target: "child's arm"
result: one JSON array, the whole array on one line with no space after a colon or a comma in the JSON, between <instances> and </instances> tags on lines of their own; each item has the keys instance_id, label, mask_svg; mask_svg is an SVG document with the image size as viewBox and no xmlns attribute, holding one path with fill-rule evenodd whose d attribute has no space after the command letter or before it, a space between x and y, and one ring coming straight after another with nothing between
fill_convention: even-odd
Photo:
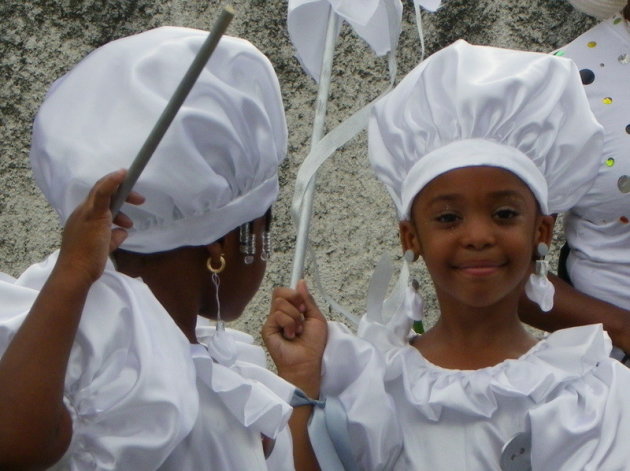
<instances>
[{"instance_id":1,"label":"child's arm","mask_svg":"<svg viewBox=\"0 0 630 471\"><path fill-rule=\"evenodd\" d=\"M519 306L519 315L522 321L540 329L551 331L581 325L602 323L605 330L609 333L614 345L626 352L630 352L630 311L618 307L580 292L555 275L549 274L549 278L555 288L554 305L551 311L547 313L542 312L537 305L529 300L522 294Z\"/></svg>"},{"instance_id":2,"label":"child's arm","mask_svg":"<svg viewBox=\"0 0 630 471\"><path fill-rule=\"evenodd\" d=\"M270 314L261 332L266 346L278 370L279 375L299 388L312 398L318 398L320 387L322 358L327 339L327 326L326 321L308 290L303 280L298 283L297 290L286 288L278 288L274 290ZM302 406L295 408L289 423L293 440L295 468L300 471L320 470L310 443L307 426L312 410L312 406Z\"/></svg>"},{"instance_id":3,"label":"child's arm","mask_svg":"<svg viewBox=\"0 0 630 471\"><path fill-rule=\"evenodd\" d=\"M66 451L72 436L72 425L69 413L63 403L64 379L71 349L90 286L102 275L108 255L121 244L126 236L126 229L132 226L130 219L119 213L114 222L121 227L112 229L112 216L109 209L110 199L127 173L122 170L105 176L95 184L85 201L75 209L64 228L60 253L55 266L24 321L0 361L0 469L44 469L58 461ZM144 199L134 192L128 199L129 203L140 204Z\"/></svg>"}]
</instances>

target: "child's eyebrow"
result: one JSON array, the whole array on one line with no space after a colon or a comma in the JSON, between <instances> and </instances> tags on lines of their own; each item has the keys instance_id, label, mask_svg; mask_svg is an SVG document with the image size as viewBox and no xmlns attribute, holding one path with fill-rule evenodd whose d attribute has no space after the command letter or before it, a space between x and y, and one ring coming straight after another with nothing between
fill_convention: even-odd
<instances>
[{"instance_id":1,"label":"child's eyebrow","mask_svg":"<svg viewBox=\"0 0 630 471\"><path fill-rule=\"evenodd\" d=\"M428 202L427 200L427 205L432 205L437 203L446 202L451 202L463 199L463 196L460 194L444 194L433 197Z\"/></svg>"},{"instance_id":2,"label":"child's eyebrow","mask_svg":"<svg viewBox=\"0 0 630 471\"><path fill-rule=\"evenodd\" d=\"M501 190L503 191L498 191L490 193L489 197L496 199L511 199L521 201L525 201L525 198L522 193L514 190Z\"/></svg>"},{"instance_id":3,"label":"child's eyebrow","mask_svg":"<svg viewBox=\"0 0 630 471\"><path fill-rule=\"evenodd\" d=\"M501 190L499 191L492 192L487 195L489 199L508 199L517 200L521 202L525 201L525 198L521 192L513 190ZM453 202L460 201L464 199L464 195L457 193L451 193L447 194L441 194L434 197L425 203L430 206L438 203L447 202Z\"/></svg>"}]
</instances>

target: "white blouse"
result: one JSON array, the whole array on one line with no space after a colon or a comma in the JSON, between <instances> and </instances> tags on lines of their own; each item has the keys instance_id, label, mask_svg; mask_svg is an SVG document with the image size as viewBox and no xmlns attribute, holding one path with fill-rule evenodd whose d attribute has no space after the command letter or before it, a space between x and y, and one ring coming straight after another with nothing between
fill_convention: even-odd
<instances>
[{"instance_id":1,"label":"white blouse","mask_svg":"<svg viewBox=\"0 0 630 471\"><path fill-rule=\"evenodd\" d=\"M489 470L512 469L555 470L630 470L630 408L626 395L630 388L630 370L608 357L612 344L600 325L573 328L552 333L519 359L505 361L492 367L469 371L444 369L429 362L409 343L412 319L401 311L386 324L378 324L363 317L360 333L366 338L357 338L340 325L331 323L329 329L331 333L324 359L326 375L337 378L348 377L343 388L335 390L328 385L325 393L338 395L346 408L349 423L365 424L359 435L361 440L370 440L353 449L359 462L365 450L373 449L388 454L380 457L380 461L362 469L421 470ZM370 398L360 407L345 395L359 384ZM508 443L518 435L520 442L516 448ZM391 405L394 413L383 414Z\"/></svg>"},{"instance_id":2,"label":"white blouse","mask_svg":"<svg viewBox=\"0 0 630 471\"><path fill-rule=\"evenodd\" d=\"M64 399L73 419L73 437L66 455L51 469L60 470L213 470L293 470L290 435L286 424L292 411L287 402L295 388L264 368L265 356L263 350L253 345L251 336L227 329L216 337L214 329L204 326L198 333L203 344L191 345L143 282L116 272L109 262L103 275L90 290L71 353L66 377ZM58 258L56 252L42 263L32 266L17 279L4 276L0 278L0 356L4 352L26 315ZM267 461L263 455L261 433L276 440L274 451Z\"/></svg>"},{"instance_id":3,"label":"white blouse","mask_svg":"<svg viewBox=\"0 0 630 471\"><path fill-rule=\"evenodd\" d=\"M630 185L630 85L630 25L619 13L599 24L556 52L572 59L577 65L593 112L605 130L604 150L596 180L590 190L566 216L565 220L567 240L572 250L567 265L572 282L578 290L630 310L630 292L628 288L630 277Z\"/></svg>"}]
</instances>

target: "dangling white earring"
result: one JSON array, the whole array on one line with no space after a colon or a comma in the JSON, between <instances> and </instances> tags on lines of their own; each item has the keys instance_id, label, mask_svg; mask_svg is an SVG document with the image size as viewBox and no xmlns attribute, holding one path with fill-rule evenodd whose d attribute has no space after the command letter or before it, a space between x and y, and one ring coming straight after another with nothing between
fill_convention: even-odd
<instances>
[{"instance_id":1,"label":"dangling white earring","mask_svg":"<svg viewBox=\"0 0 630 471\"><path fill-rule=\"evenodd\" d=\"M403 255L404 260L408 263L413 263L415 259L415 255L413 251L414 250L409 249L405 251Z\"/></svg>"},{"instance_id":2,"label":"dangling white earring","mask_svg":"<svg viewBox=\"0 0 630 471\"><path fill-rule=\"evenodd\" d=\"M410 313L413 317L414 321L412 327L413 331L420 334L424 333L424 327L422 322L423 314L423 307L424 301L419 292L419 282L415 279L411 279L405 295L405 312ZM403 259L409 264L413 263L416 259L415 253L410 248L404 252Z\"/></svg>"},{"instance_id":3,"label":"dangling white earring","mask_svg":"<svg viewBox=\"0 0 630 471\"><path fill-rule=\"evenodd\" d=\"M541 258L535 262L535 271L530 276L525 286L525 291L528 298L532 301L539 305L542 311L547 312L551 310L553 306L553 300L555 289L553 285L547 278L548 268L548 263L544 258L547 254L550 248L544 243L539 243L537 247L537 255Z\"/></svg>"}]
</instances>

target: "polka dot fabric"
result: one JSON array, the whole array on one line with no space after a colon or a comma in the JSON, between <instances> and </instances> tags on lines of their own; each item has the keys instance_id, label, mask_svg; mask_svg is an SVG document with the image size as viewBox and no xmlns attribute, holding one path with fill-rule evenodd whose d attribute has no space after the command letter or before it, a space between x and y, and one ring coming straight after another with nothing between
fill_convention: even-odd
<instances>
[{"instance_id":1,"label":"polka dot fabric","mask_svg":"<svg viewBox=\"0 0 630 471\"><path fill-rule=\"evenodd\" d=\"M599 24L555 53L573 59L576 63L593 112L605 129L604 153L601 157L601 164L595 184L565 219L567 239L572 249L568 267L571 278L578 289L600 298L605 297L607 301L630 308L630 292L627 288L630 277L630 27L620 13ZM611 276L602 274L611 271L618 275L611 284Z\"/></svg>"}]
</instances>

